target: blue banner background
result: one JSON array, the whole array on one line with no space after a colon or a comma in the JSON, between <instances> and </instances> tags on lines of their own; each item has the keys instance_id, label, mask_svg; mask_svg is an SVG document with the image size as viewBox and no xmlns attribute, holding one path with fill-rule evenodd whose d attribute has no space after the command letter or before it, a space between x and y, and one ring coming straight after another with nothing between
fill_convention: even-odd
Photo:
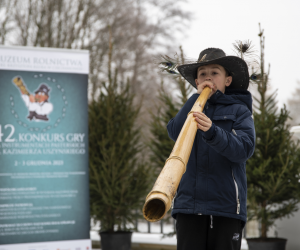
<instances>
[{"instance_id":1,"label":"blue banner background","mask_svg":"<svg viewBox=\"0 0 300 250\"><path fill-rule=\"evenodd\" d=\"M89 239L90 220L89 215L88 142L88 135L87 90L88 76L83 74L51 73L0 70L0 124L1 128L0 135L0 230L0 244L6 244L79 239ZM15 77L21 77L29 92L33 94L39 87L43 83L50 87L49 96L49 102L53 104L53 110L49 115L49 121L28 120L29 112L21 96L21 92L12 81Z\"/></svg>"}]
</instances>

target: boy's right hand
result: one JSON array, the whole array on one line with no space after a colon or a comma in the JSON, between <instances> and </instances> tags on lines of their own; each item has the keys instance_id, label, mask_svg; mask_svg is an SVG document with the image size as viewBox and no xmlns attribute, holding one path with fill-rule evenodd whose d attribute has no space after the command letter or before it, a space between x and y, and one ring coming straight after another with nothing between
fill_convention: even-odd
<instances>
[{"instance_id":1,"label":"boy's right hand","mask_svg":"<svg viewBox=\"0 0 300 250\"><path fill-rule=\"evenodd\" d=\"M208 98L210 98L217 90L216 84L215 86L211 81L205 81L203 82L198 85L197 86L197 93L200 94L201 94L204 88L206 87L210 87L212 90Z\"/></svg>"}]
</instances>

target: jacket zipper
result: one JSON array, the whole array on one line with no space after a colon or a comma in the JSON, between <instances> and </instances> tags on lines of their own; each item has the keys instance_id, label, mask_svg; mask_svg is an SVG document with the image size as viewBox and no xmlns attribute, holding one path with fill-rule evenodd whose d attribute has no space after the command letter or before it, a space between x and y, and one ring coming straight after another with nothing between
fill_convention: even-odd
<instances>
[{"instance_id":1,"label":"jacket zipper","mask_svg":"<svg viewBox=\"0 0 300 250\"><path fill-rule=\"evenodd\" d=\"M231 169L232 171L232 175L236 191L236 195L237 207L237 212L235 213L239 214L240 212L240 201L238 195L238 186L235 179L233 172L233 169Z\"/></svg>"}]
</instances>

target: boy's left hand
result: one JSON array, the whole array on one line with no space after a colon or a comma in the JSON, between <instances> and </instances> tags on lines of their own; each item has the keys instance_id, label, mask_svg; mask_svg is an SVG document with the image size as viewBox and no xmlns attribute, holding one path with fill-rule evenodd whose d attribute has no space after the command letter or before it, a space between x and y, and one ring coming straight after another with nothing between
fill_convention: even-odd
<instances>
[{"instance_id":1,"label":"boy's left hand","mask_svg":"<svg viewBox=\"0 0 300 250\"><path fill-rule=\"evenodd\" d=\"M198 129L199 129L205 132L209 130L212 125L212 122L204 113L194 112L193 115L195 118L196 123L197 121L197 125Z\"/></svg>"}]
</instances>

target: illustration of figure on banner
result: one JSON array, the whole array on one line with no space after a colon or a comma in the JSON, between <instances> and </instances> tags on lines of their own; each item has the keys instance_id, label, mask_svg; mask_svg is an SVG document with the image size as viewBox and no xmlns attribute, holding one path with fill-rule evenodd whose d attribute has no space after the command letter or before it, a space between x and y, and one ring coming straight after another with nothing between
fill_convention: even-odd
<instances>
[{"instance_id":1,"label":"illustration of figure on banner","mask_svg":"<svg viewBox=\"0 0 300 250\"><path fill-rule=\"evenodd\" d=\"M49 100L49 96L50 88L45 83L41 83L41 84L35 92L34 91L35 95L29 93L24 82L23 82L22 78L18 76L13 79L13 83L18 87L21 93L21 96L25 103L25 104L29 111L29 115L28 115L27 119L31 120L40 121L47 121L49 120L48 116L53 110L53 104L48 101Z\"/></svg>"}]
</instances>

